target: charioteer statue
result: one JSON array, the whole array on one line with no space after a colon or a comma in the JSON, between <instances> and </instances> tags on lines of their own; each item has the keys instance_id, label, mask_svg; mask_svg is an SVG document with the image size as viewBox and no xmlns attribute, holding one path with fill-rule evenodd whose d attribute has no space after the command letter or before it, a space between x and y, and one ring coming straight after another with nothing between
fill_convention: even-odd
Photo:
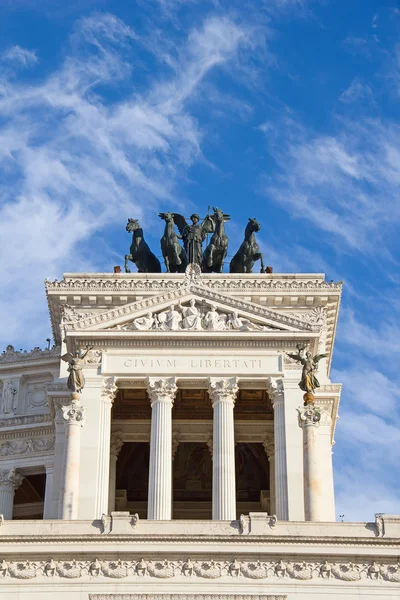
<instances>
[{"instance_id":1,"label":"charioteer statue","mask_svg":"<svg viewBox=\"0 0 400 600\"><path fill-rule=\"evenodd\" d=\"M159 213L159 217L166 222L163 235L160 241L162 254L167 272L176 273L184 273L188 264L195 264L199 265L203 273L222 273L228 249L228 239L224 227L225 223L230 220L230 216L217 207L213 207L213 214L209 214L201 221L200 216L195 213L191 215L189 224L180 213L164 212ZM151 251L144 239L143 231L137 220L129 218L126 230L133 233L130 254L125 256L125 271L129 273L128 260L135 262L139 272L147 273L161 272L161 267L158 259ZM263 258L255 239L255 233L259 231L261 226L256 219L249 219L245 232L244 240L231 261L229 269L231 273L251 273L255 261L261 260L261 273L265 272ZM203 244L208 234L212 234L210 241L203 252ZM179 235L175 232L175 225L178 229ZM183 240L183 248L180 244L179 240Z\"/></svg>"}]
</instances>

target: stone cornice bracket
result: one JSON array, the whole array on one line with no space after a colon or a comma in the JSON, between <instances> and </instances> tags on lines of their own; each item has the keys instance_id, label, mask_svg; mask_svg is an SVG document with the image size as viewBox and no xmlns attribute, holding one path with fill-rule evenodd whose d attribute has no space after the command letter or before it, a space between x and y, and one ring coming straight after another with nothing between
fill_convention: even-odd
<instances>
[{"instance_id":1,"label":"stone cornice bracket","mask_svg":"<svg viewBox=\"0 0 400 600\"><path fill-rule=\"evenodd\" d=\"M169 403L173 404L175 396L177 391L176 378L174 377L164 378L148 377L147 382L147 391L150 398L150 403L152 407L155 402L160 402Z\"/></svg>"},{"instance_id":2,"label":"stone cornice bracket","mask_svg":"<svg viewBox=\"0 0 400 600\"><path fill-rule=\"evenodd\" d=\"M274 379L269 376L266 380L266 387L267 391L272 403L274 409L277 402L283 402L284 398L284 387L282 379Z\"/></svg>"},{"instance_id":3,"label":"stone cornice bracket","mask_svg":"<svg viewBox=\"0 0 400 600\"><path fill-rule=\"evenodd\" d=\"M109 402L113 405L116 395L118 391L118 387L116 384L116 377L108 377L103 380L102 389L101 393L103 401Z\"/></svg>"},{"instance_id":4,"label":"stone cornice bracket","mask_svg":"<svg viewBox=\"0 0 400 600\"><path fill-rule=\"evenodd\" d=\"M121 432L117 432L113 434L112 433L111 439L110 450L112 455L116 457L118 457L120 451L124 443L123 439L122 434Z\"/></svg>"},{"instance_id":5,"label":"stone cornice bracket","mask_svg":"<svg viewBox=\"0 0 400 600\"><path fill-rule=\"evenodd\" d=\"M63 415L63 417L68 424L79 424L83 427L83 423L85 408L76 401L74 399L71 404L61 407Z\"/></svg>"},{"instance_id":6,"label":"stone cornice bracket","mask_svg":"<svg viewBox=\"0 0 400 600\"><path fill-rule=\"evenodd\" d=\"M0 487L4 487L9 489L13 492L20 487L24 478L22 475L17 472L15 468L8 468L10 469L0 470Z\"/></svg>"},{"instance_id":7,"label":"stone cornice bracket","mask_svg":"<svg viewBox=\"0 0 400 600\"><path fill-rule=\"evenodd\" d=\"M208 390L211 400L213 407L216 402L222 402L235 403L236 396L238 392L238 386L236 377L226 378L213 378L209 377L209 386Z\"/></svg>"},{"instance_id":8,"label":"stone cornice bracket","mask_svg":"<svg viewBox=\"0 0 400 600\"><path fill-rule=\"evenodd\" d=\"M298 418L299 426L302 428L306 426L314 426L319 427L321 419L321 410L317 407L308 405L310 406L302 407L297 409L298 413Z\"/></svg>"}]
</instances>

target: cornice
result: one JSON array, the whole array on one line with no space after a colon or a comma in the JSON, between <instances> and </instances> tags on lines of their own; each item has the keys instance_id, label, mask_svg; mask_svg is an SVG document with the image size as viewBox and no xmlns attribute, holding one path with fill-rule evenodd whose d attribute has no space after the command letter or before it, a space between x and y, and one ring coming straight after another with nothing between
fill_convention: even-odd
<instances>
[{"instance_id":1,"label":"cornice","mask_svg":"<svg viewBox=\"0 0 400 600\"><path fill-rule=\"evenodd\" d=\"M12 345L8 345L5 351L0 354L0 366L5 364L7 365L15 363L21 363L41 361L48 361L54 359L58 359L60 356L60 346L54 346L50 349L43 349L36 347L29 351L16 351Z\"/></svg>"}]
</instances>

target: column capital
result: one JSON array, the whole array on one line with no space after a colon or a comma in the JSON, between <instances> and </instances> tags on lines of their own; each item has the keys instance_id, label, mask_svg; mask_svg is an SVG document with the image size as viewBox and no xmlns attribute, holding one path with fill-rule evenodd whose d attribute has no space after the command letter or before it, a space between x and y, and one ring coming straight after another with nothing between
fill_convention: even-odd
<instances>
[{"instance_id":1,"label":"column capital","mask_svg":"<svg viewBox=\"0 0 400 600\"><path fill-rule=\"evenodd\" d=\"M61 407L64 419L66 420L68 424L76 424L80 423L83 427L83 421L85 409L82 405L78 404L78 402L73 400L70 405L66 405Z\"/></svg>"},{"instance_id":2,"label":"column capital","mask_svg":"<svg viewBox=\"0 0 400 600\"><path fill-rule=\"evenodd\" d=\"M271 458L275 453L275 445L274 436L270 435L271 436L266 436L266 437L262 443L268 458Z\"/></svg>"},{"instance_id":3,"label":"column capital","mask_svg":"<svg viewBox=\"0 0 400 600\"><path fill-rule=\"evenodd\" d=\"M118 387L116 384L116 377L109 377L103 379L102 384L101 394L103 401L108 402L113 405L116 395L118 391Z\"/></svg>"},{"instance_id":4,"label":"column capital","mask_svg":"<svg viewBox=\"0 0 400 600\"><path fill-rule=\"evenodd\" d=\"M321 410L317 407L309 405L309 406L303 408L303 407L297 409L298 415L298 422L300 427L302 428L306 426L312 426L319 427L321 419Z\"/></svg>"},{"instance_id":5,"label":"column capital","mask_svg":"<svg viewBox=\"0 0 400 600\"><path fill-rule=\"evenodd\" d=\"M176 392L177 392L176 377L164 378L148 377L147 382L147 391L150 398L151 407L156 402L160 402L169 403L173 404Z\"/></svg>"},{"instance_id":6,"label":"column capital","mask_svg":"<svg viewBox=\"0 0 400 600\"><path fill-rule=\"evenodd\" d=\"M276 403L283 402L284 398L284 389L283 380L274 378L268 377L266 381L267 381L267 391L272 403L274 409Z\"/></svg>"},{"instance_id":7,"label":"column capital","mask_svg":"<svg viewBox=\"0 0 400 600\"><path fill-rule=\"evenodd\" d=\"M122 434L119 432L115 432L117 433L112 434L111 439L110 450L112 455L116 457L118 457L120 451L124 443L123 439L122 438Z\"/></svg>"},{"instance_id":8,"label":"column capital","mask_svg":"<svg viewBox=\"0 0 400 600\"><path fill-rule=\"evenodd\" d=\"M238 390L237 380L236 376L231 378L226 378L222 379L218 378L209 378L209 387L208 391L213 405L217 402L223 402L230 403L234 404Z\"/></svg>"},{"instance_id":9,"label":"column capital","mask_svg":"<svg viewBox=\"0 0 400 600\"><path fill-rule=\"evenodd\" d=\"M0 470L0 486L8 488L13 492L20 487L24 478L22 475L17 472L15 468L10 468L8 469Z\"/></svg>"}]
</instances>

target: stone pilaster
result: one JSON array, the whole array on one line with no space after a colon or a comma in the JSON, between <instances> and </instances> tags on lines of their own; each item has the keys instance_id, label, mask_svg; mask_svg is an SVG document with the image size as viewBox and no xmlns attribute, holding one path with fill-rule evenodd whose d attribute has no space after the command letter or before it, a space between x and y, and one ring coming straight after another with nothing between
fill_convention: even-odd
<instances>
[{"instance_id":1,"label":"stone pilaster","mask_svg":"<svg viewBox=\"0 0 400 600\"><path fill-rule=\"evenodd\" d=\"M271 399L274 411L274 443L275 455L274 459L275 475L275 507L277 516L279 520L288 520L288 493L287 480L288 476L287 469L286 444L285 416L284 395L283 383L281 379L275 380L268 379L268 392Z\"/></svg>"},{"instance_id":2,"label":"stone pilaster","mask_svg":"<svg viewBox=\"0 0 400 600\"><path fill-rule=\"evenodd\" d=\"M13 502L15 491L21 484L23 480L23 476L16 472L15 468L10 468L8 469L0 470L0 514L2 514L5 519L12 519L13 511Z\"/></svg>"},{"instance_id":3,"label":"stone pilaster","mask_svg":"<svg viewBox=\"0 0 400 600\"><path fill-rule=\"evenodd\" d=\"M46 466L46 476L45 493L44 502L43 519L45 520L53 518L52 507L53 482L54 468L53 463L52 465Z\"/></svg>"},{"instance_id":4,"label":"stone pilaster","mask_svg":"<svg viewBox=\"0 0 400 600\"><path fill-rule=\"evenodd\" d=\"M95 514L98 519L100 515L107 514L109 504L109 500L111 483L110 478L110 468L111 464L110 460L111 440L111 411L114 400L118 390L115 377L111 377L103 380L101 391L100 401L99 430L100 440L98 462L98 478L95 507ZM115 470L114 472L114 502L115 500ZM116 457L114 462L116 467Z\"/></svg>"},{"instance_id":5,"label":"stone pilaster","mask_svg":"<svg viewBox=\"0 0 400 600\"><path fill-rule=\"evenodd\" d=\"M270 494L270 514L272 515L276 514L275 491L275 444L273 436L267 436L263 443L263 446L267 455L269 464L269 472Z\"/></svg>"},{"instance_id":6,"label":"stone pilaster","mask_svg":"<svg viewBox=\"0 0 400 600\"><path fill-rule=\"evenodd\" d=\"M172 407L177 389L175 377L158 379L149 376L148 381L148 392L150 399L152 411L151 422L149 480L148 503L148 519L157 520L170 520L172 516Z\"/></svg>"},{"instance_id":7,"label":"stone pilaster","mask_svg":"<svg viewBox=\"0 0 400 600\"><path fill-rule=\"evenodd\" d=\"M59 505L59 518L63 519L72 520L78 518L79 489L80 461L80 435L85 409L77 400L78 394L73 394L71 404L62 406L62 411L63 417L66 422L65 427L65 440Z\"/></svg>"},{"instance_id":8,"label":"stone pilaster","mask_svg":"<svg viewBox=\"0 0 400 600\"><path fill-rule=\"evenodd\" d=\"M235 460L234 423L234 407L238 388L236 378L223 379L209 378L209 394L212 402L213 410L213 470L212 493L212 520L236 520Z\"/></svg>"},{"instance_id":9,"label":"stone pilaster","mask_svg":"<svg viewBox=\"0 0 400 600\"><path fill-rule=\"evenodd\" d=\"M119 453L124 443L120 432L116 432L111 436L110 453L110 460L109 483L109 507L108 509L110 515L115 509L116 485L116 467Z\"/></svg>"}]
</instances>

